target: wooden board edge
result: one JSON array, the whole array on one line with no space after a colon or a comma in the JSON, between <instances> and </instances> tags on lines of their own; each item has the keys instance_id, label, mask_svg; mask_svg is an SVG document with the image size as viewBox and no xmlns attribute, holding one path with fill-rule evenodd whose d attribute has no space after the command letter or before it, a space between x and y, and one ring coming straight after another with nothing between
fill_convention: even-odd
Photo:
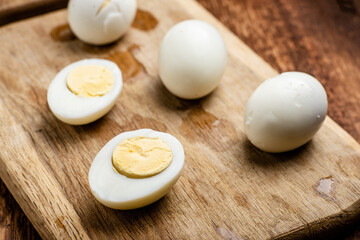
<instances>
[{"instance_id":1,"label":"wooden board edge","mask_svg":"<svg viewBox=\"0 0 360 240\"><path fill-rule=\"evenodd\" d=\"M9 190L16 201L35 228L39 234L44 239L90 239L87 232L81 222L78 214L71 203L65 196L62 188L54 175L45 174L47 167L45 162L40 162L36 166L30 165L21 165L21 162L13 161L5 155L0 157L0 175L4 183ZM27 140L25 144L19 145L18 151L26 154L31 153L31 158L38 158L38 153L32 135L26 129L24 125L15 123L14 117L9 112L5 106L5 102L0 99L0 112L6 117L2 118L1 124L5 124L15 132L19 138L24 138ZM22 168L33 168L37 168L39 174L35 176L28 176L25 174L15 174L22 171ZM40 189L30 183L32 178L36 178L39 184L45 187ZM42 191L44 196L50 196L53 198L40 201L40 191ZM56 199L57 202L54 205L50 199ZM17 190L22 188L22 192ZM11 163L12 167L7 166ZM3 131L0 135L2 137Z\"/></svg>"},{"instance_id":2,"label":"wooden board edge","mask_svg":"<svg viewBox=\"0 0 360 240\"><path fill-rule=\"evenodd\" d=\"M39 235L43 239L61 239L55 235L53 229L49 228L45 223L39 220L38 214L40 215L41 213L35 213L31 206L28 204L32 201L27 194L22 194L17 191L19 187L23 182L14 181L10 175L4 174L3 169L0 170L3 182L8 189L20 208L28 219ZM62 230L66 229L66 225L62 223L60 218L57 222L59 228L57 232L61 232ZM87 233L84 229L79 230L83 233ZM70 238L70 236L66 235L68 232L64 232L66 237ZM87 235L83 235L87 237L84 239L89 239Z\"/></svg>"},{"instance_id":3,"label":"wooden board edge","mask_svg":"<svg viewBox=\"0 0 360 240\"><path fill-rule=\"evenodd\" d=\"M14 8L0 10L0 26L21 20L36 16L57 10L62 9L67 7L68 0L54 0L40 1L42 0L35 2L31 2L20 6L12 7Z\"/></svg>"},{"instance_id":4,"label":"wooden board edge","mask_svg":"<svg viewBox=\"0 0 360 240\"><path fill-rule=\"evenodd\" d=\"M271 239L278 240L285 240L323 238L333 238L337 236L360 222L360 199L352 205L339 213L338 213L316 221L307 224L277 236ZM13 22L61 9L67 7L67 0L52 0L45 3L28 4L20 7L4 11L0 11L0 26ZM249 51L253 52L255 62L263 62L270 67L265 70L266 74L261 76L266 78L276 74L276 71L246 45L234 34L224 26L221 28L226 28L234 41L238 41L240 43L239 48L248 52ZM327 117L331 125L336 125L336 127L342 130L341 137L347 135L353 138L331 119ZM224 25L207 11L203 11L203 14L211 16L214 20L218 22L216 25ZM184 2L190 2L199 9L202 6L194 0L184 0ZM355 140L348 144L354 147L359 144ZM250 66L246 64L250 69L254 70L254 64ZM252 63L254 61L248 61Z\"/></svg>"},{"instance_id":5,"label":"wooden board edge","mask_svg":"<svg viewBox=\"0 0 360 240\"><path fill-rule=\"evenodd\" d=\"M291 240L314 239L340 239L344 233L350 231L359 225L360 221L360 200L359 200L346 209L338 213L316 221L309 223L308 224L282 234L270 239L275 240Z\"/></svg>"},{"instance_id":6,"label":"wooden board edge","mask_svg":"<svg viewBox=\"0 0 360 240\"><path fill-rule=\"evenodd\" d=\"M290 231L271 238L274 240L292 240L315 239L333 239L338 238L346 232L360 224L360 199L356 201L356 202L340 212L316 221L311 222ZM231 50L237 51L235 55L239 55L240 61L242 56L252 56L252 60L241 62L255 72L257 67L261 65L266 67L266 69L262 68L262 73L264 73L260 76L266 79L274 76L279 73L275 70L256 53L251 49L247 45L225 26L213 15L202 7L201 4L193 0L181 0L180 3L187 7L186 9L191 12L193 16L199 16L199 18L204 18L213 20L210 23L214 25L222 34L226 34L235 45L240 48ZM360 149L359 143L347 132L333 120L328 115L324 123L336 129L336 133L354 149Z\"/></svg>"}]
</instances>

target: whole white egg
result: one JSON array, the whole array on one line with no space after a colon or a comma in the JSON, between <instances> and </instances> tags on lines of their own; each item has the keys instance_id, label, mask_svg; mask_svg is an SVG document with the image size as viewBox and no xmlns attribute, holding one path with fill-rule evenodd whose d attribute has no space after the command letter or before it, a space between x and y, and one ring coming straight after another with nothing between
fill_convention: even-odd
<instances>
[{"instance_id":1,"label":"whole white egg","mask_svg":"<svg viewBox=\"0 0 360 240\"><path fill-rule=\"evenodd\" d=\"M123 83L122 78L122 73L116 64L110 61L102 59L86 59L70 64L59 72L52 81L48 88L47 99L49 107L53 114L60 120L66 123L74 125L80 125L92 122L100 118L112 109L121 91ZM80 85L74 87L71 85L69 86L69 79L84 80L85 84L80 83ZM98 79L103 80L110 79L110 85L105 86L101 86L108 83L96 82ZM72 91L69 87L72 87L79 90L79 94ZM81 96L82 93L87 94L90 96Z\"/></svg>"},{"instance_id":2,"label":"whole white egg","mask_svg":"<svg viewBox=\"0 0 360 240\"><path fill-rule=\"evenodd\" d=\"M141 129L135 131L125 132L118 135L109 141L99 152L94 159L89 172L89 183L92 193L99 202L108 207L123 210L139 208L151 204L164 196L177 181L180 176L184 163L184 151L182 145L176 138L169 134L148 129ZM163 164L163 159L156 159L163 157L161 147L151 146L151 140L159 141L168 146L168 151L164 151L168 155L170 151L170 162L164 170L164 166L155 174L148 169L157 164ZM114 166L114 158L116 151L118 145L124 143L122 147L118 152L128 150L127 154L120 157L123 162L124 169L132 176L128 176L117 171L118 167ZM129 145L130 139L134 139L150 141L150 146L146 146L133 143ZM151 172L151 176L134 177L132 173L139 172L147 173ZM158 149L161 152L153 152ZM151 161L156 162L156 164L151 163ZM133 159L129 159L132 155ZM139 162L143 161L139 166ZM137 165L136 169L133 165Z\"/></svg>"},{"instance_id":3,"label":"whole white egg","mask_svg":"<svg viewBox=\"0 0 360 240\"><path fill-rule=\"evenodd\" d=\"M225 70L227 59L226 47L220 33L211 25L205 22L198 20L187 20L177 24L171 28L163 39L160 47L159 58L159 74L162 81L166 88L172 93L180 98L189 99L194 99L203 97L213 91L219 83Z\"/></svg>"},{"instance_id":4,"label":"whole white egg","mask_svg":"<svg viewBox=\"0 0 360 240\"><path fill-rule=\"evenodd\" d=\"M134 19L136 11L136 0L70 0L68 4L68 19L72 32L81 40L90 44L99 45L108 44L117 40L129 29Z\"/></svg>"},{"instance_id":5,"label":"whole white egg","mask_svg":"<svg viewBox=\"0 0 360 240\"><path fill-rule=\"evenodd\" d=\"M282 152L292 150L301 146L310 140L315 134L321 126L326 116L327 108L327 96L323 87L319 81L310 75L299 72L286 72L264 81L253 93L248 101L245 112L245 132L250 142L260 149L267 152Z\"/></svg>"}]
</instances>

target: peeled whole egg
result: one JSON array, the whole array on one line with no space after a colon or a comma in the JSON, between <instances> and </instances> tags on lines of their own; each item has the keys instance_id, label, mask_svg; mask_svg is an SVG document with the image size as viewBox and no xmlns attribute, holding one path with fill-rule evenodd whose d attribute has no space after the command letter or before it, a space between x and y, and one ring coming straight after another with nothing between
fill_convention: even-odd
<instances>
[{"instance_id":1,"label":"peeled whole egg","mask_svg":"<svg viewBox=\"0 0 360 240\"><path fill-rule=\"evenodd\" d=\"M248 101L245 112L245 133L253 145L262 150L268 152L283 152L292 150L301 146L310 140L320 128L326 116L327 108L327 96L323 87L319 81L310 75L302 72L286 72L264 81L253 93Z\"/></svg>"},{"instance_id":2,"label":"peeled whole egg","mask_svg":"<svg viewBox=\"0 0 360 240\"><path fill-rule=\"evenodd\" d=\"M87 124L100 118L112 109L121 91L123 83L122 78L122 73L116 64L110 61L102 59L85 59L69 65L60 71L54 78L49 86L47 94L47 99L49 107L53 114L60 120L68 124L77 125Z\"/></svg>"},{"instance_id":3,"label":"peeled whole egg","mask_svg":"<svg viewBox=\"0 0 360 240\"><path fill-rule=\"evenodd\" d=\"M151 204L164 196L177 181L180 176L184 163L184 151L182 145L176 138L169 134L148 129L142 129L134 131L125 132L118 135L109 141L99 152L94 159L89 172L89 183L92 193L99 202L106 206L111 208L125 210L139 208Z\"/></svg>"},{"instance_id":4,"label":"peeled whole egg","mask_svg":"<svg viewBox=\"0 0 360 240\"><path fill-rule=\"evenodd\" d=\"M68 19L70 27L74 34L81 40L87 43L95 45L101 45L108 44L117 40L130 28L135 16L137 5L136 0L70 0L68 4Z\"/></svg>"},{"instance_id":5,"label":"peeled whole egg","mask_svg":"<svg viewBox=\"0 0 360 240\"><path fill-rule=\"evenodd\" d=\"M163 39L160 47L159 58L159 74L162 81L165 86L170 92L178 97L186 99L195 99L203 97L213 91L219 83L225 70L227 59L226 47L220 33L211 25L205 22L198 20L186 20L175 25L169 30Z\"/></svg>"}]
</instances>

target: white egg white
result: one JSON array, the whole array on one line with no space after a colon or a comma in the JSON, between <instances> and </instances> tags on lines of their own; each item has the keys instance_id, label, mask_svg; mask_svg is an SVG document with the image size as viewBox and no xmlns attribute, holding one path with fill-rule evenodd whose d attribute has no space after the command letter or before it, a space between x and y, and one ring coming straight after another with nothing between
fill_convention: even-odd
<instances>
[{"instance_id":1,"label":"white egg white","mask_svg":"<svg viewBox=\"0 0 360 240\"><path fill-rule=\"evenodd\" d=\"M219 32L211 25L205 22L198 20L186 20L175 25L169 30L163 39L160 47L159 58L159 73L161 80L166 88L173 94L181 98L188 99L194 99L203 97L213 91L219 83L225 70L227 59L227 54L224 42Z\"/></svg>"},{"instance_id":2,"label":"white egg white","mask_svg":"<svg viewBox=\"0 0 360 240\"><path fill-rule=\"evenodd\" d=\"M122 78L122 73L116 64L110 61L102 59L85 59L69 65L60 71L54 78L49 86L47 94L47 99L49 107L54 115L60 120L68 124L77 125L87 124L100 118L112 109L121 91L123 83ZM85 65L100 65L109 69L113 73L114 79L114 85L110 92L100 97L82 97L76 95L68 89L66 82L68 74L74 69L80 66L84 66Z\"/></svg>"},{"instance_id":3,"label":"white egg white","mask_svg":"<svg viewBox=\"0 0 360 240\"><path fill-rule=\"evenodd\" d=\"M99 202L106 206L111 208L125 210L139 208L150 204L156 201L165 195L177 181L180 176L184 163L184 151L181 143L176 138L169 134L148 129L141 129L135 131L125 132L118 135L109 141L99 152L92 163L89 173L89 183L92 193ZM159 138L169 145L173 154L173 159L169 166L164 170L156 175L146 178L134 179L136 178L129 178L117 172L114 169L112 162L112 155L115 148L119 143L126 139L139 136L153 138Z\"/></svg>"},{"instance_id":4,"label":"white egg white","mask_svg":"<svg viewBox=\"0 0 360 240\"><path fill-rule=\"evenodd\" d=\"M90 44L99 45L108 44L117 40L129 29L135 17L137 5L136 0L70 0L68 6L68 19L72 32L81 40Z\"/></svg>"},{"instance_id":5,"label":"white egg white","mask_svg":"<svg viewBox=\"0 0 360 240\"><path fill-rule=\"evenodd\" d=\"M299 72L286 72L265 81L254 91L247 104L245 112L245 132L248 138L255 146L264 151L269 152L283 152L292 150L299 147L309 141L320 128L326 116L327 108L327 98L325 90L319 81L310 75Z\"/></svg>"}]
</instances>

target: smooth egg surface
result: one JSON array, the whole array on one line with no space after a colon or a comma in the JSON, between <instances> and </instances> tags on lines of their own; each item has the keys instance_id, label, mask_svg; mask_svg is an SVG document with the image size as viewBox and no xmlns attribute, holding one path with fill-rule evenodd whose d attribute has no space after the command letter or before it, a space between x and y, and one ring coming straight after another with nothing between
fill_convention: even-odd
<instances>
[{"instance_id":1,"label":"smooth egg surface","mask_svg":"<svg viewBox=\"0 0 360 240\"><path fill-rule=\"evenodd\" d=\"M213 91L219 83L225 70L227 59L227 54L225 45L223 39L218 31L211 25L205 22L198 20L186 20L175 25L169 30L163 39L160 47L159 58L159 75L165 87L173 94L181 98L188 99L194 99L203 97Z\"/></svg>"},{"instance_id":2,"label":"smooth egg surface","mask_svg":"<svg viewBox=\"0 0 360 240\"><path fill-rule=\"evenodd\" d=\"M68 4L68 20L72 31L79 39L87 43L95 45L102 45L111 43L119 39L130 28L135 16L137 5L136 0L70 0Z\"/></svg>"},{"instance_id":3,"label":"smooth egg surface","mask_svg":"<svg viewBox=\"0 0 360 240\"><path fill-rule=\"evenodd\" d=\"M49 86L47 94L47 99L49 107L53 114L60 120L68 124L77 125L87 124L100 118L112 109L121 91L123 83L122 78L122 73L116 64L110 61L102 59L85 59L69 65L60 71L54 78ZM84 66L100 66L105 68L109 73L105 74L113 76L113 80L111 90L107 87L106 89L107 93L101 96L86 97L78 95L71 91L67 84L67 80L70 74L75 71ZM97 89L95 88L89 89L94 91Z\"/></svg>"},{"instance_id":4,"label":"smooth egg surface","mask_svg":"<svg viewBox=\"0 0 360 240\"><path fill-rule=\"evenodd\" d=\"M156 201L165 195L177 181L180 176L184 163L184 151L181 143L176 138L169 134L148 129L141 129L135 131L125 132L118 135L109 141L99 152L94 159L89 172L89 183L92 193L99 202L106 206L111 208L125 210L139 208L150 204ZM129 177L119 173L114 167L112 159L113 153L119 144L129 139L135 139L141 137L149 139L159 139L164 142L170 147L172 154L172 161L167 167L156 174L148 177L146 176L139 178Z\"/></svg>"},{"instance_id":5,"label":"smooth egg surface","mask_svg":"<svg viewBox=\"0 0 360 240\"><path fill-rule=\"evenodd\" d=\"M327 96L325 91L320 82L309 74L298 72L285 72L262 83L253 93L248 101L245 112L245 132L250 142L260 149L267 152L283 152L292 150L299 147L309 141L320 128L326 116L327 108Z\"/></svg>"}]
</instances>

